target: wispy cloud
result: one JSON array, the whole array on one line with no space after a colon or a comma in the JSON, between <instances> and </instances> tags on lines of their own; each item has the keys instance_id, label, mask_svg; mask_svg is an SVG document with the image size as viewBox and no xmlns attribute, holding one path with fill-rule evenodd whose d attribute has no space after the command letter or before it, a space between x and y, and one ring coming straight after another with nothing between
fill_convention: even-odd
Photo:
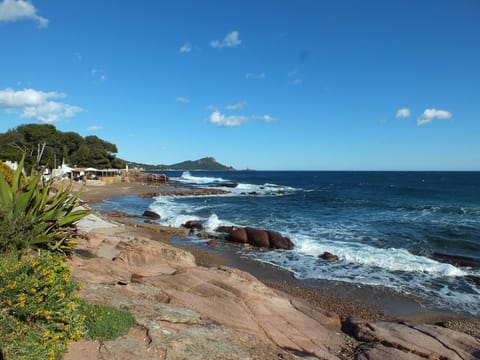
<instances>
[{"instance_id":1,"label":"wispy cloud","mask_svg":"<svg viewBox=\"0 0 480 360\"><path fill-rule=\"evenodd\" d=\"M66 98L65 94L57 92L45 92L32 89L27 89L16 91L10 88L0 90L0 108L8 110L22 110L21 118L34 119L43 123L53 123L63 119L71 118L79 112L84 110L80 107L71 105L51 100L53 99Z\"/></svg>"},{"instance_id":2,"label":"wispy cloud","mask_svg":"<svg viewBox=\"0 0 480 360\"><path fill-rule=\"evenodd\" d=\"M272 122L276 120L275 118L269 115L226 115L215 109L210 115L208 119L209 122L218 126L219 127L236 127L250 121L255 121Z\"/></svg>"},{"instance_id":3,"label":"wispy cloud","mask_svg":"<svg viewBox=\"0 0 480 360\"><path fill-rule=\"evenodd\" d=\"M190 99L185 97L180 96L176 98L176 102L183 103L183 104L187 104L191 102L191 100Z\"/></svg>"},{"instance_id":4,"label":"wispy cloud","mask_svg":"<svg viewBox=\"0 0 480 360\"><path fill-rule=\"evenodd\" d=\"M107 78L104 70L100 69L93 68L90 72L93 77L98 80L102 82L104 82Z\"/></svg>"},{"instance_id":5,"label":"wispy cloud","mask_svg":"<svg viewBox=\"0 0 480 360\"><path fill-rule=\"evenodd\" d=\"M402 108L398 110L397 110L396 114L396 118L407 118L411 116L411 112L409 108Z\"/></svg>"},{"instance_id":6,"label":"wispy cloud","mask_svg":"<svg viewBox=\"0 0 480 360\"><path fill-rule=\"evenodd\" d=\"M248 73L244 76L248 79L264 79L266 78L266 74L263 72L259 73Z\"/></svg>"},{"instance_id":7,"label":"wispy cloud","mask_svg":"<svg viewBox=\"0 0 480 360\"><path fill-rule=\"evenodd\" d=\"M89 127L86 130L90 132L93 132L103 129L103 128L99 126L94 125Z\"/></svg>"},{"instance_id":8,"label":"wispy cloud","mask_svg":"<svg viewBox=\"0 0 480 360\"><path fill-rule=\"evenodd\" d=\"M417 119L417 126L425 125L426 124L430 123L435 120L440 119L450 119L454 116L451 112L444 110L439 110L432 108L433 109L428 109L424 110L423 114L418 118Z\"/></svg>"},{"instance_id":9,"label":"wispy cloud","mask_svg":"<svg viewBox=\"0 0 480 360\"><path fill-rule=\"evenodd\" d=\"M293 78L290 82L290 84L297 86L302 84L303 82L303 80L298 77L298 72L297 68L293 68L292 70L287 73L287 75L289 78Z\"/></svg>"},{"instance_id":10,"label":"wispy cloud","mask_svg":"<svg viewBox=\"0 0 480 360\"><path fill-rule=\"evenodd\" d=\"M233 31L225 35L224 39L220 41L218 40L214 40L210 42L211 47L215 48L234 47L235 47L241 44L242 42L239 37L239 32L237 31Z\"/></svg>"},{"instance_id":11,"label":"wispy cloud","mask_svg":"<svg viewBox=\"0 0 480 360\"><path fill-rule=\"evenodd\" d=\"M188 42L184 44L179 48L179 52L182 53L187 53L191 52L192 48L190 43Z\"/></svg>"},{"instance_id":12,"label":"wispy cloud","mask_svg":"<svg viewBox=\"0 0 480 360\"><path fill-rule=\"evenodd\" d=\"M36 21L40 27L48 27L48 19L38 15L37 10L31 2L22 0L5 0L0 3L0 21L9 22L13 22L18 20L29 19Z\"/></svg>"},{"instance_id":13,"label":"wispy cloud","mask_svg":"<svg viewBox=\"0 0 480 360\"><path fill-rule=\"evenodd\" d=\"M248 102L242 101L234 104L232 104L226 105L225 108L227 110L233 111L236 110L240 110L246 107L247 103Z\"/></svg>"}]
</instances>

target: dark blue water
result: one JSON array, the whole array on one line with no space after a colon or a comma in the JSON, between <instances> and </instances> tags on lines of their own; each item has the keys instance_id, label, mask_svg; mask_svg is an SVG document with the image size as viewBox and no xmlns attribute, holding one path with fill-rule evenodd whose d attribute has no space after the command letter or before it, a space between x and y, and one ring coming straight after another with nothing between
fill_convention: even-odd
<instances>
[{"instance_id":1,"label":"dark blue water","mask_svg":"<svg viewBox=\"0 0 480 360\"><path fill-rule=\"evenodd\" d=\"M252 226L279 231L292 239L296 246L293 251L239 251L241 256L248 256L292 271L296 277L303 279L311 278L326 279L388 287L403 294L413 294L437 306L475 314L480 314L480 288L471 280L480 277L480 172L285 172L241 171L235 172L166 172L181 185L221 187L226 182L239 184L233 189L225 187L231 194L223 196L171 197L160 197L156 199L140 199L133 196L111 199L111 203L102 205L103 209L114 209L140 213L148 207L161 215L163 223L178 226L188 220L202 220L211 231L218 225ZM339 255L340 261L328 264L317 257L326 251Z\"/></svg>"}]
</instances>

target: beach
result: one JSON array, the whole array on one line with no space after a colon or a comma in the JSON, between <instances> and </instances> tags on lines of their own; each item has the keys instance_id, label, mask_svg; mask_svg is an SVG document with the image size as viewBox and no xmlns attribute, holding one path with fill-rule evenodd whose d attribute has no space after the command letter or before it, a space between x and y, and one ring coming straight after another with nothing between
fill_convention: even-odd
<instances>
[{"instance_id":1,"label":"beach","mask_svg":"<svg viewBox=\"0 0 480 360\"><path fill-rule=\"evenodd\" d=\"M368 321L397 319L421 323L441 323L445 326L479 337L480 333L480 321L478 317L457 315L452 312L438 311L426 311L418 300L411 297L407 297L378 288L328 281L303 281L295 279L291 273L273 266L247 259L232 256L231 252L224 251L218 247L191 245L169 229L156 224L141 222L129 219L116 217L109 219L133 228L141 236L147 236L157 241L168 242L187 250L193 254L197 264L205 267L228 266L248 272L270 287L303 299L307 301L316 308L337 313L341 319L353 318ZM138 183L121 183L115 184L86 186L82 191L80 198L87 204L94 204L115 196L132 195L142 195L158 192L166 189L170 190L172 186L163 184L149 185Z\"/></svg>"}]
</instances>

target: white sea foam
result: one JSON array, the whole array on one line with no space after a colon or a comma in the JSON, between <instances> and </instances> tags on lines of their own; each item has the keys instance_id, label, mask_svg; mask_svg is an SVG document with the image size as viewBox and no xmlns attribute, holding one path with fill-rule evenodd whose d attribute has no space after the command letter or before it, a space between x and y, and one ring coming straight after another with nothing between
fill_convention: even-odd
<instances>
[{"instance_id":1,"label":"white sea foam","mask_svg":"<svg viewBox=\"0 0 480 360\"><path fill-rule=\"evenodd\" d=\"M171 179L180 182L194 184L203 184L216 183L225 182L226 180L222 178L212 177L206 177L196 176L192 175L189 171L184 171L180 177L173 178Z\"/></svg>"},{"instance_id":2,"label":"white sea foam","mask_svg":"<svg viewBox=\"0 0 480 360\"><path fill-rule=\"evenodd\" d=\"M317 257L327 251L336 254L343 263L380 268L389 271L418 272L434 274L441 276L463 276L467 274L464 271L452 265L438 262L429 258L412 254L405 249L387 248L379 248L356 242L356 243L337 241L316 241L310 238L305 238L302 240L297 240L296 251L300 254L313 256Z\"/></svg>"}]
</instances>

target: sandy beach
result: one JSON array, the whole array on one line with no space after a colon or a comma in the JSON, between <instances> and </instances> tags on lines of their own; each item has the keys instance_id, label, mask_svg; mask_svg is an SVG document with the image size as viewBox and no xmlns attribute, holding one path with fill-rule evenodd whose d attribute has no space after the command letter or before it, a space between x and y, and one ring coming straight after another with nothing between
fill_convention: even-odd
<instances>
[{"instance_id":1,"label":"sandy beach","mask_svg":"<svg viewBox=\"0 0 480 360\"><path fill-rule=\"evenodd\" d=\"M270 287L306 300L315 307L337 313L341 319L354 318L370 321L382 319L393 319L434 324L441 323L447 327L480 337L480 319L475 317L458 315L443 311L427 311L418 300L410 298L379 288L326 281L301 281L294 278L291 273L266 264L233 256L231 251L224 251L222 247L198 246L191 246L183 244L181 238L169 229L156 224L152 224L121 218L113 218L113 220L135 228L137 234L148 236L157 241L170 242L174 238L173 245L186 249L194 255L198 265L209 267L225 265L248 272ZM80 199L87 204L97 203L114 196L131 195L144 195L176 187L165 184L150 185L133 182L101 185L87 185L82 188Z\"/></svg>"}]
</instances>

